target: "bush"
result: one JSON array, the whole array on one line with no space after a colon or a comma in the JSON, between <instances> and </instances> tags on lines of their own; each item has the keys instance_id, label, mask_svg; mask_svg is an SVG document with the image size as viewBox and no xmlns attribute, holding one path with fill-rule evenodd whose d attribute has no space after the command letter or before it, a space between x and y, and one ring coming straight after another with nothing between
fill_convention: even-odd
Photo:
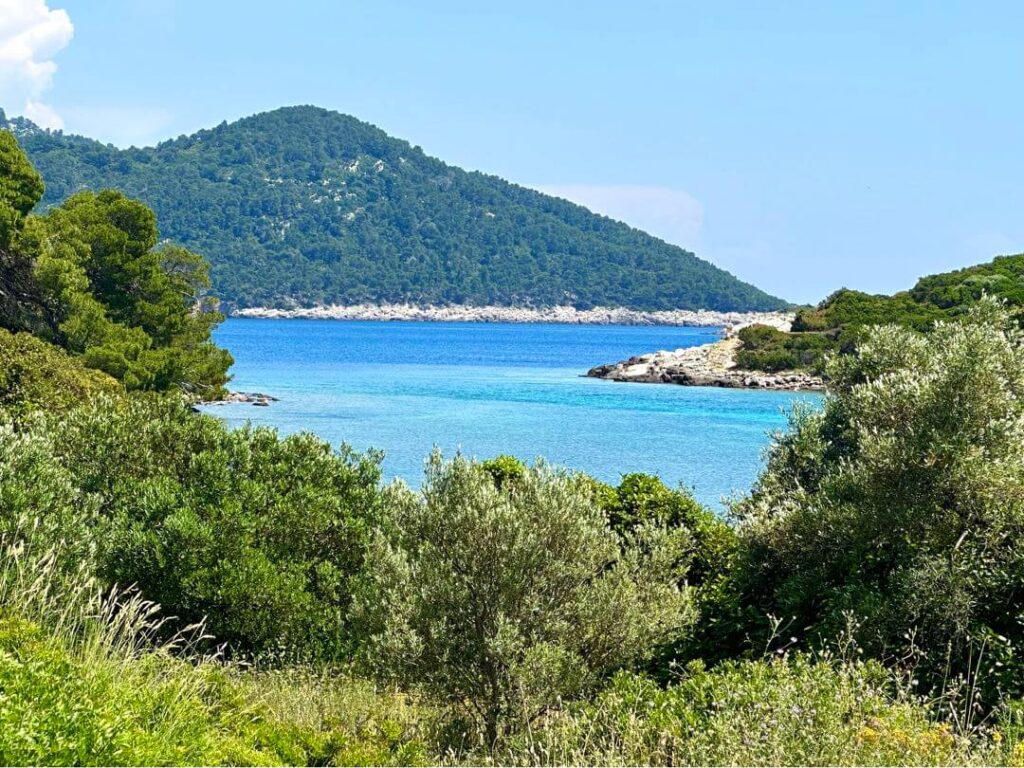
<instances>
[{"instance_id":1,"label":"bush","mask_svg":"<svg viewBox=\"0 0 1024 768\"><path fill-rule=\"evenodd\" d=\"M747 560L742 570L746 599L754 617L783 616L800 635L821 641L836 635L851 613L859 621L858 642L880 657L904 655L911 645L929 682L939 685L948 674L977 675L990 705L1001 690L1019 694L1024 676L1016 659L1024 637L1019 618L1024 608L1024 554L1018 544L1024 528L1024 349L1020 333L999 306L985 301L960 322L940 323L929 336L891 326L871 331L855 356L840 358L831 365L832 394L821 412L797 414L790 433L776 446L752 495L736 507Z\"/></svg>"},{"instance_id":2,"label":"bush","mask_svg":"<svg viewBox=\"0 0 1024 768\"><path fill-rule=\"evenodd\" d=\"M736 355L736 364L738 368L773 372L798 369L807 369L821 373L828 353L838 351L839 347L834 334L816 332L798 333L787 333L768 326L752 325L741 329L737 335L743 344Z\"/></svg>"},{"instance_id":3,"label":"bush","mask_svg":"<svg viewBox=\"0 0 1024 768\"><path fill-rule=\"evenodd\" d=\"M392 490L384 532L376 539L365 572L365 582L355 607L368 641L363 656L379 675L416 688L459 711L479 728L486 748L538 718L561 699L589 691L604 674L650 655L656 645L678 633L691 617L688 589L680 589L679 555L686 543L684 533L647 525L622 538L609 527L580 479L539 466L528 470L511 487L499 489L488 471L460 457L445 464L437 453L431 457L420 498L398 486Z\"/></svg>"},{"instance_id":4,"label":"bush","mask_svg":"<svg viewBox=\"0 0 1024 768\"><path fill-rule=\"evenodd\" d=\"M367 537L378 507L379 457L357 455L345 448L335 453L327 443L305 434L281 438L271 429L228 430L218 419L195 414L179 398L137 397L105 400L66 415L37 418L32 429L49 441L54 457L97 513L91 524L98 552L98 572L109 583L132 584L186 624L207 619L209 631L233 653L272 654L322 659L342 658L350 651L345 621L350 598L349 580L360 570Z\"/></svg>"},{"instance_id":5,"label":"bush","mask_svg":"<svg viewBox=\"0 0 1024 768\"><path fill-rule=\"evenodd\" d=\"M99 394L112 394L123 390L118 382L104 373L85 367L82 363L59 348L26 333L13 334L0 327L0 409L16 416L40 408L52 411L66 411Z\"/></svg>"},{"instance_id":6,"label":"bush","mask_svg":"<svg viewBox=\"0 0 1024 768\"><path fill-rule=\"evenodd\" d=\"M64 559L57 550L40 550L24 540L0 548L0 765L363 765L407 765L424 763L424 744L416 738L419 728L430 724L430 711L419 710L399 696L378 693L366 682L298 669L267 672L242 671L195 653L197 637L192 632L154 643L162 633L158 607L129 592L101 592L84 567L72 574L56 567Z\"/></svg>"}]
</instances>

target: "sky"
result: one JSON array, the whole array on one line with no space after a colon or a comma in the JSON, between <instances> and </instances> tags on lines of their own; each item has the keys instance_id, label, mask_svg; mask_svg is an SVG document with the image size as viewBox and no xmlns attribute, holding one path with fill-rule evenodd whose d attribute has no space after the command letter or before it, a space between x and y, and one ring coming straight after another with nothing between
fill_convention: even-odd
<instances>
[{"instance_id":1,"label":"sky","mask_svg":"<svg viewBox=\"0 0 1024 768\"><path fill-rule=\"evenodd\" d=\"M574 0L290 1L244 0L0 0L0 107L50 126L124 146L145 145L279 106L310 103L354 115L451 163L563 196L674 242L776 295L811 304L843 286L877 293L909 288L920 275L961 267L1024 248L1024 2L722 2Z\"/></svg>"}]
</instances>

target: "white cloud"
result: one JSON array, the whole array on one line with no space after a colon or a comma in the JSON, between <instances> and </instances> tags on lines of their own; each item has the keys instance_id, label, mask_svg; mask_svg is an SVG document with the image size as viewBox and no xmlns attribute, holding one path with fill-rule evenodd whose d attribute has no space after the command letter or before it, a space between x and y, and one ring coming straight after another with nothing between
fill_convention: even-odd
<instances>
[{"instance_id":1,"label":"white cloud","mask_svg":"<svg viewBox=\"0 0 1024 768\"><path fill-rule=\"evenodd\" d=\"M568 184L564 185L535 185L539 191L566 199L584 206L593 211L624 222L667 241L692 250L699 248L703 228L704 208L702 203L683 190L663 186Z\"/></svg>"},{"instance_id":2,"label":"white cloud","mask_svg":"<svg viewBox=\"0 0 1024 768\"><path fill-rule=\"evenodd\" d=\"M40 99L51 86L57 66L51 59L71 41L74 29L68 14L63 10L49 9L46 0L0 0L0 106L15 113L22 113L45 128L60 128L64 125L59 115Z\"/></svg>"}]
</instances>

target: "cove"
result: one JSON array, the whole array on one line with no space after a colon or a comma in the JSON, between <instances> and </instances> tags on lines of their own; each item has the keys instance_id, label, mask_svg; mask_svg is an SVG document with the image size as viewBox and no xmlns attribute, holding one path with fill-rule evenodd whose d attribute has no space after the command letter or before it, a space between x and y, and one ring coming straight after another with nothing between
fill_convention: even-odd
<instances>
[{"instance_id":1,"label":"cove","mask_svg":"<svg viewBox=\"0 0 1024 768\"><path fill-rule=\"evenodd\" d=\"M309 430L336 445L345 442L357 449L383 449L385 475L418 486L425 457L435 445L450 454L457 450L480 459L508 453L529 460L542 455L550 463L584 471L611 483L630 471L657 474L669 485L683 484L702 502L721 510L723 497L748 490L760 469L771 432L786 427L787 413L795 401L820 402L819 395L662 385L626 384L586 378L581 375L592 366L651 351L692 346L718 339L719 329L693 327L242 319L233 317L216 330L216 343L230 350L235 359L231 389L265 392L281 399L265 409L244 403L203 407L236 427L248 422L276 427L283 433Z\"/></svg>"}]
</instances>

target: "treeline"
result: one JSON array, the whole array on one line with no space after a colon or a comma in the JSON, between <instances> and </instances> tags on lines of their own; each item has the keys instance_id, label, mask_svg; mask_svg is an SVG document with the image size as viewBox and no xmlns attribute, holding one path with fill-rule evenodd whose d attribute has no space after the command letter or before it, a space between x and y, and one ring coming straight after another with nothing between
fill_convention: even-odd
<instances>
[{"instance_id":1,"label":"treeline","mask_svg":"<svg viewBox=\"0 0 1024 768\"><path fill-rule=\"evenodd\" d=\"M43 131L20 118L7 122L49 182L44 205L54 205L84 189L114 188L141 199L158 213L162 235L209 258L213 285L223 300L245 307L377 302L431 304L621 306L640 309L770 310L787 305L684 250L571 203L476 172L469 173L425 155L423 151L353 118L309 106L276 110L163 143L154 148L121 150L86 139Z\"/></svg>"},{"instance_id":2,"label":"treeline","mask_svg":"<svg viewBox=\"0 0 1024 768\"><path fill-rule=\"evenodd\" d=\"M762 326L749 326L739 332L743 345L737 356L737 365L742 368L770 371L805 369L820 373L824 372L827 354L850 354L870 328L890 323L927 332L938 320L960 317L985 296L997 298L1015 310L1024 304L1024 254L997 257L989 263L921 278L912 289L892 295L873 295L847 289L836 291L817 306L798 310L790 333Z\"/></svg>"},{"instance_id":3,"label":"treeline","mask_svg":"<svg viewBox=\"0 0 1024 768\"><path fill-rule=\"evenodd\" d=\"M190 408L191 381L154 378L148 392L98 370L88 352L57 344L63 337L30 311L0 335L0 758L3 764L757 764L1020 764L1024 755L1024 670L1021 659L1024 604L1024 337L1001 305L986 298L962 316L921 332L893 326L868 331L854 352L829 363L830 392L819 411L797 411L751 492L730 505L728 523L654 477L626 473L615 486L537 462L428 457L421 491L381 482L380 455L334 448L310 434L282 437L267 427L235 430ZM38 282L47 256L27 234L47 225L25 214L39 185L13 149L0 167L0 207L9 226L4 254ZM106 304L108 282L78 279L80 290L108 313L138 303ZM198 317L194 295L166 316L173 327ZM103 217L100 232L117 239L131 216ZM174 261L158 260L150 277L172 279Z\"/></svg>"}]
</instances>

